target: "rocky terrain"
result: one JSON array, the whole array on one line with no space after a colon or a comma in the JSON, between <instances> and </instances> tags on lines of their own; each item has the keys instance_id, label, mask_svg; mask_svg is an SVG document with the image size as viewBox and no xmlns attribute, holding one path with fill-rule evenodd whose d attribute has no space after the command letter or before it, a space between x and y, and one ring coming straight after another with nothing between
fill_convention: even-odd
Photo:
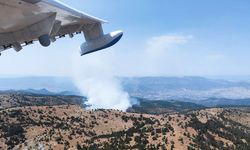
<instances>
[{"instance_id":1,"label":"rocky terrain","mask_svg":"<svg viewBox=\"0 0 250 150\"><path fill-rule=\"evenodd\" d=\"M188 150L195 149L209 150L212 149L224 150L233 149L250 149L250 108L246 107L236 108L205 108L193 111L191 110L184 113L172 112L157 115L137 113L129 113L116 110L87 110L80 106L69 101L69 99L58 105L57 101L62 102L62 100L70 97L63 97L54 99L49 96L6 95L2 95L0 100L2 108L0 111L0 149L56 149L60 150L69 149L75 150L94 149L162 149ZM25 102L45 100L51 101L42 105L40 103L22 103ZM7 107L2 105L8 101L14 101L13 105ZM17 99L22 101L18 103Z\"/></svg>"}]
</instances>

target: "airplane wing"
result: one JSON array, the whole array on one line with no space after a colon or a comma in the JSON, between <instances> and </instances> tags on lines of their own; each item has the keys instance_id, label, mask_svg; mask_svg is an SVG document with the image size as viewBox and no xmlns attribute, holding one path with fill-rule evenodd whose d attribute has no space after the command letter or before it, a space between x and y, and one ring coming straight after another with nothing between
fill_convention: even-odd
<instances>
[{"instance_id":1,"label":"airplane wing","mask_svg":"<svg viewBox=\"0 0 250 150\"><path fill-rule=\"evenodd\" d=\"M17 51L21 51L23 47L33 43L35 41L39 41L42 46L46 47L59 38L65 37L67 35L72 38L76 34L84 33L85 41L81 46L81 55L87 54L107 48L114 45L122 38L123 32L121 31L117 31L106 34L105 35L102 28L102 24L107 21L94 17L70 7L62 3L57 0L0 0L0 52L8 49L13 48Z\"/></svg>"}]
</instances>

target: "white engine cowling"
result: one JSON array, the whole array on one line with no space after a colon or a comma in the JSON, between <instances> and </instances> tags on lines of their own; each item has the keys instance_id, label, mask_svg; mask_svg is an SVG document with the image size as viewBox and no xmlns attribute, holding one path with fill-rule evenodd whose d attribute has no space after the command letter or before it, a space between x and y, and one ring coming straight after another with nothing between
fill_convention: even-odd
<instances>
[{"instance_id":1,"label":"white engine cowling","mask_svg":"<svg viewBox=\"0 0 250 150\"><path fill-rule=\"evenodd\" d=\"M81 45L81 52L80 50L81 56L94 52L105 49L112 46L118 42L121 38L123 36L123 32L121 31L114 31L116 32L112 32L108 34L102 36L94 40L87 41Z\"/></svg>"}]
</instances>

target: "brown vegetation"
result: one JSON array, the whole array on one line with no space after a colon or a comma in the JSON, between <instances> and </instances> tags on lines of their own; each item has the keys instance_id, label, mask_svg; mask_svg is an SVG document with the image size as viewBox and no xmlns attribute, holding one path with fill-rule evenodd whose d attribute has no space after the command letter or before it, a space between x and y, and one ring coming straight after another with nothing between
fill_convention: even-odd
<instances>
[{"instance_id":1,"label":"brown vegetation","mask_svg":"<svg viewBox=\"0 0 250 150\"><path fill-rule=\"evenodd\" d=\"M234 149L245 146L246 148L250 142L249 133L249 129L243 122L243 125L237 122L236 116L249 116L248 111L239 109L209 109L183 114L150 115L144 114L126 113L114 110L97 110L87 111L76 105L64 105L60 106L29 106L5 109L0 111L0 149L23 149L28 148L32 149L40 147L47 149L84 149L88 148L93 149L179 149ZM241 136L240 138L236 136Z\"/></svg>"}]
</instances>

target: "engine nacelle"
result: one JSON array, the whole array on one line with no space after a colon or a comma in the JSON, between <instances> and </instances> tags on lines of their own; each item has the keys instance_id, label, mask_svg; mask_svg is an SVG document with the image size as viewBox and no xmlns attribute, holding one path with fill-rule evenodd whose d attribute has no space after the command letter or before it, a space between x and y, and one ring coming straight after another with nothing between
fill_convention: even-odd
<instances>
[{"instance_id":1,"label":"engine nacelle","mask_svg":"<svg viewBox=\"0 0 250 150\"><path fill-rule=\"evenodd\" d=\"M116 32L112 32L108 34L104 35L97 39L89 41L86 42L81 45L81 52L80 50L81 56L91 53L101 50L105 49L112 46L118 42L121 38L123 36L123 32L121 31L114 31Z\"/></svg>"}]
</instances>

